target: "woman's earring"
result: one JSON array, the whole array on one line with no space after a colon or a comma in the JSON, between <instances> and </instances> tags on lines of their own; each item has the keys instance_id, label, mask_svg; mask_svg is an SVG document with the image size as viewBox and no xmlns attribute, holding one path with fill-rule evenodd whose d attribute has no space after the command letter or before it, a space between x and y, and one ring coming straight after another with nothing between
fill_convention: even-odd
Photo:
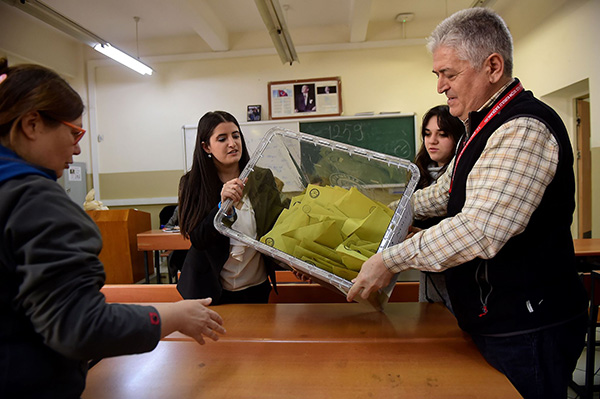
<instances>
[{"instance_id":1,"label":"woman's earring","mask_svg":"<svg viewBox=\"0 0 600 399\"><path fill-rule=\"evenodd\" d=\"M208 154L208 157L211 158L212 158L212 156L209 152Z\"/></svg>"}]
</instances>

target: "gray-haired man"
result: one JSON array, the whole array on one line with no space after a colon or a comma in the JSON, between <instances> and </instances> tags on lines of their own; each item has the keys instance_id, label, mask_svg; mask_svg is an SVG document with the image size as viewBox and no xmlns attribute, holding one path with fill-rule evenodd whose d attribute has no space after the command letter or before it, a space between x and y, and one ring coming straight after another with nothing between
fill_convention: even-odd
<instances>
[{"instance_id":1,"label":"gray-haired man","mask_svg":"<svg viewBox=\"0 0 600 399\"><path fill-rule=\"evenodd\" d=\"M488 362L505 374L525 398L566 398L568 384L583 346L588 298L576 272L573 245L570 229L574 207L574 183L572 150L564 124L553 110L533 97L512 74L512 38L503 20L491 10L479 7L460 11L443 21L432 33L428 45L433 54L433 71L438 78L437 91L446 95L451 114L460 118L465 124L467 132L451 165L435 185L416 192L412 199L416 217L448 216L437 225L377 254L365 262L348 295L348 301L358 295L365 297L388 283L393 274L410 268L441 272L445 275L452 307L461 328L469 333Z\"/></svg>"}]
</instances>

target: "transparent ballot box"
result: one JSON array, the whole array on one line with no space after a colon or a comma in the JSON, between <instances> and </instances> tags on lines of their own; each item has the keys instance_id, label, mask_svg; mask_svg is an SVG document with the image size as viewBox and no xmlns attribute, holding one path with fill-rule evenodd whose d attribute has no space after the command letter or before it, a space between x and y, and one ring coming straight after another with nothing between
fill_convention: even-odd
<instances>
[{"instance_id":1,"label":"transparent ballot box","mask_svg":"<svg viewBox=\"0 0 600 399\"><path fill-rule=\"evenodd\" d=\"M347 294L364 261L374 254L405 239L412 219L410 200L419 179L418 167L407 160L306 134L275 127L266 133L239 178L247 180L244 192L254 199L252 205L255 212L257 225L266 224L267 233L258 237L251 237L244 233L247 223L231 223L225 216L231 205L231 200L226 201L215 217L214 224L219 232L256 250L275 259L282 267L301 272L316 282L343 295ZM371 295L367 302L380 311L388 301L396 282L396 275L388 286Z\"/></svg>"}]
</instances>

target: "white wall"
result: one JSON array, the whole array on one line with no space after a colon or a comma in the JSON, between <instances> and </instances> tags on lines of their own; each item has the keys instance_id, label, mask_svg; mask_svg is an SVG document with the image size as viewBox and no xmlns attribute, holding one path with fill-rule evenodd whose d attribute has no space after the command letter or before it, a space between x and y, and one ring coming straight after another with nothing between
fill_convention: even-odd
<instances>
[{"instance_id":1,"label":"white wall","mask_svg":"<svg viewBox=\"0 0 600 399\"><path fill-rule=\"evenodd\" d=\"M515 72L523 81L525 88L533 90L536 95L546 101L558 111L563 119L573 141L576 136L576 118L573 99L588 93L590 97L591 146L592 154L592 236L596 238L600 237L600 160L596 154L600 154L600 71L598 67L600 63L600 27L597 22L600 12L600 0L571 0L515 45Z\"/></svg>"},{"instance_id":2,"label":"white wall","mask_svg":"<svg viewBox=\"0 0 600 399\"><path fill-rule=\"evenodd\" d=\"M282 66L277 56L263 56L248 58L152 63L156 73L150 77L144 77L118 66L98 66L94 77L98 133L105 138L99 146L100 173L128 172L181 169L182 162L181 125L195 123L208 110L222 109L233 113L240 122L245 122L247 104L262 104L264 114L268 115L267 84L271 81L340 76L342 83L342 100L345 116L364 111L397 111L422 113L432 106L445 101L435 90L435 77L431 72L431 59L424 46L324 53L301 53L301 63L292 67Z\"/></svg>"},{"instance_id":3,"label":"white wall","mask_svg":"<svg viewBox=\"0 0 600 399\"><path fill-rule=\"evenodd\" d=\"M517 43L515 47L515 73L523 80L525 88L532 89L538 98L570 86L589 78L589 84L591 104L592 147L600 147L600 71L598 67L600 63L600 26L597 21L600 16L600 1L596 0L583 1L579 0L574 0L566 3L564 7L549 18L541 25Z\"/></svg>"}]
</instances>

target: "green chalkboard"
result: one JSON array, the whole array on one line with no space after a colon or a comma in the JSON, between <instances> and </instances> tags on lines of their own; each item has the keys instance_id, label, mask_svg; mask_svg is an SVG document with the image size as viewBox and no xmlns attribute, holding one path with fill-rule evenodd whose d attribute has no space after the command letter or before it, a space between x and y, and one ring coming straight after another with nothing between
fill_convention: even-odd
<instances>
[{"instance_id":1,"label":"green chalkboard","mask_svg":"<svg viewBox=\"0 0 600 399\"><path fill-rule=\"evenodd\" d=\"M312 121L300 122L299 127L300 132L359 147L413 161L416 153L415 147L415 115L402 115L400 116L379 116L335 119L324 121Z\"/></svg>"}]
</instances>

